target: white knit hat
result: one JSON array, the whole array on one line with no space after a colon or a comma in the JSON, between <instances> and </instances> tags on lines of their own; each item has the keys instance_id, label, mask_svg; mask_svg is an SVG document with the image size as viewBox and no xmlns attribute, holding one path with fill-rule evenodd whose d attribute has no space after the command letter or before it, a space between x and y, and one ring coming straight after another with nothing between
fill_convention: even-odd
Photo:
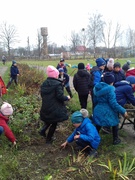
<instances>
[{"instance_id":1,"label":"white knit hat","mask_svg":"<svg viewBox=\"0 0 135 180\"><path fill-rule=\"evenodd\" d=\"M113 68L114 64L114 59L113 58L109 58L108 62L107 63L107 68Z\"/></svg>"},{"instance_id":2,"label":"white knit hat","mask_svg":"<svg viewBox=\"0 0 135 180\"><path fill-rule=\"evenodd\" d=\"M12 115L13 113L13 109L11 105L12 104L10 104L6 102L4 102L3 105L2 105L0 110L3 115Z\"/></svg>"},{"instance_id":3,"label":"white knit hat","mask_svg":"<svg viewBox=\"0 0 135 180\"><path fill-rule=\"evenodd\" d=\"M81 112L83 117L85 118L88 117L89 113L88 113L87 109L82 108L80 111Z\"/></svg>"}]
</instances>

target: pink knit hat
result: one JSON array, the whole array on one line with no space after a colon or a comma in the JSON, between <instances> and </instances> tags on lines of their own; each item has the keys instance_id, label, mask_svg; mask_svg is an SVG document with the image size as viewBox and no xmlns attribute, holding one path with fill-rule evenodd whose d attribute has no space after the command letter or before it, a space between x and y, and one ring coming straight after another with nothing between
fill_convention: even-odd
<instances>
[{"instance_id":1,"label":"pink knit hat","mask_svg":"<svg viewBox=\"0 0 135 180\"><path fill-rule=\"evenodd\" d=\"M12 115L13 113L13 109L11 105L12 104L10 104L6 102L4 102L3 105L2 105L0 110L3 115Z\"/></svg>"},{"instance_id":2,"label":"pink knit hat","mask_svg":"<svg viewBox=\"0 0 135 180\"><path fill-rule=\"evenodd\" d=\"M57 78L58 78L59 75L59 71L53 66L51 65L50 64L47 68L46 72L48 77Z\"/></svg>"},{"instance_id":3,"label":"pink knit hat","mask_svg":"<svg viewBox=\"0 0 135 180\"><path fill-rule=\"evenodd\" d=\"M113 58L109 58L108 62L107 63L107 68L113 68L114 63L114 59Z\"/></svg>"}]
</instances>

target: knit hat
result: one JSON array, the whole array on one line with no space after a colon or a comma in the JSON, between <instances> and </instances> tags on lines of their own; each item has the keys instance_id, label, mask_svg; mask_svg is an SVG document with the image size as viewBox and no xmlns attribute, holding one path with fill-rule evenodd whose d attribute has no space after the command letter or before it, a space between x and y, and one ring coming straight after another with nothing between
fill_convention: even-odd
<instances>
[{"instance_id":1,"label":"knit hat","mask_svg":"<svg viewBox=\"0 0 135 180\"><path fill-rule=\"evenodd\" d=\"M17 63L16 62L14 59L12 62L13 65Z\"/></svg>"},{"instance_id":2,"label":"knit hat","mask_svg":"<svg viewBox=\"0 0 135 180\"><path fill-rule=\"evenodd\" d=\"M64 62L65 61L63 57L62 59L61 57L60 62Z\"/></svg>"},{"instance_id":3,"label":"knit hat","mask_svg":"<svg viewBox=\"0 0 135 180\"><path fill-rule=\"evenodd\" d=\"M59 68L58 71L60 72L64 72L64 69L63 68Z\"/></svg>"},{"instance_id":4,"label":"knit hat","mask_svg":"<svg viewBox=\"0 0 135 180\"><path fill-rule=\"evenodd\" d=\"M46 72L48 77L57 78L58 78L59 75L59 71L53 66L51 65L50 64L47 68Z\"/></svg>"},{"instance_id":5,"label":"knit hat","mask_svg":"<svg viewBox=\"0 0 135 180\"><path fill-rule=\"evenodd\" d=\"M104 82L108 84L110 84L114 82L115 80L115 78L113 74L109 72L106 72L104 75Z\"/></svg>"},{"instance_id":6,"label":"knit hat","mask_svg":"<svg viewBox=\"0 0 135 180\"><path fill-rule=\"evenodd\" d=\"M135 76L128 76L127 78L126 76L126 81L130 82L130 84L135 84Z\"/></svg>"},{"instance_id":7,"label":"knit hat","mask_svg":"<svg viewBox=\"0 0 135 180\"><path fill-rule=\"evenodd\" d=\"M119 67L120 69L121 65L119 62L115 62L117 63L114 63L114 68Z\"/></svg>"},{"instance_id":8,"label":"knit hat","mask_svg":"<svg viewBox=\"0 0 135 180\"><path fill-rule=\"evenodd\" d=\"M73 113L71 117L71 120L73 124L78 124L82 122L83 121L83 117L81 112L79 111L77 111Z\"/></svg>"},{"instance_id":9,"label":"knit hat","mask_svg":"<svg viewBox=\"0 0 135 180\"><path fill-rule=\"evenodd\" d=\"M104 59L102 58L98 58L97 60L96 58L96 63L98 67L106 65L106 63Z\"/></svg>"},{"instance_id":10,"label":"knit hat","mask_svg":"<svg viewBox=\"0 0 135 180\"><path fill-rule=\"evenodd\" d=\"M10 104L6 102L4 102L3 105L2 105L0 110L3 115L12 115L13 113L13 109L11 105L12 104Z\"/></svg>"},{"instance_id":11,"label":"knit hat","mask_svg":"<svg viewBox=\"0 0 135 180\"><path fill-rule=\"evenodd\" d=\"M89 113L88 113L87 109L82 108L80 111L81 112L83 117L85 118L88 117Z\"/></svg>"},{"instance_id":12,"label":"knit hat","mask_svg":"<svg viewBox=\"0 0 135 180\"><path fill-rule=\"evenodd\" d=\"M84 63L79 63L78 65L78 69L85 69L85 67Z\"/></svg>"},{"instance_id":13,"label":"knit hat","mask_svg":"<svg viewBox=\"0 0 135 180\"><path fill-rule=\"evenodd\" d=\"M113 58L109 58L109 60L107 62L107 68L113 68L114 64L114 59Z\"/></svg>"},{"instance_id":14,"label":"knit hat","mask_svg":"<svg viewBox=\"0 0 135 180\"><path fill-rule=\"evenodd\" d=\"M128 71L126 70L130 69L130 65L131 64L127 63L123 65L122 68L124 71Z\"/></svg>"}]
</instances>

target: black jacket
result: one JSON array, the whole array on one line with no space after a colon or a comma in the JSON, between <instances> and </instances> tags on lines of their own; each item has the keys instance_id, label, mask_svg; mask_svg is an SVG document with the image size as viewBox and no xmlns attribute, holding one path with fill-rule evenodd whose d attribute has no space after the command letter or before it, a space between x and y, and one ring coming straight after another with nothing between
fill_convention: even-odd
<instances>
[{"instance_id":1,"label":"black jacket","mask_svg":"<svg viewBox=\"0 0 135 180\"><path fill-rule=\"evenodd\" d=\"M82 70L78 70L78 72L74 75L73 80L73 84L75 89L78 93L80 95L85 95L89 94L90 88L91 78L90 80L90 75L86 70L80 69Z\"/></svg>"},{"instance_id":2,"label":"black jacket","mask_svg":"<svg viewBox=\"0 0 135 180\"><path fill-rule=\"evenodd\" d=\"M68 119L67 110L65 104L64 106L64 101L68 100L67 96L64 96L63 87L61 81L58 81L60 80L54 78L50 78L48 77L43 83L41 86L41 90L42 104L40 112L40 117L42 121L52 123L56 122L60 122Z\"/></svg>"}]
</instances>

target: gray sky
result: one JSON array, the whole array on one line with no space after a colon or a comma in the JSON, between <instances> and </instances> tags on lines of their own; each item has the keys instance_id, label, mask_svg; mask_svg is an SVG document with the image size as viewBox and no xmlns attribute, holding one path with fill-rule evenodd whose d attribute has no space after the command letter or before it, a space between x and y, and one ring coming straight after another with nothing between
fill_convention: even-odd
<instances>
[{"instance_id":1,"label":"gray sky","mask_svg":"<svg viewBox=\"0 0 135 180\"><path fill-rule=\"evenodd\" d=\"M29 36L30 40L30 44L36 44L36 38L37 30L41 27L48 27L49 40L52 44L54 42L59 45L69 45L69 40L71 35L71 31L79 32L82 28L86 28L88 24L88 19L90 16L90 14L97 12L103 15L103 16L106 21L111 19L114 23L119 22L125 29L129 26L135 30L134 15L134 7L133 0L112 0L114 1L106 0L82 0L84 1L78 0L22 0L0 0L1 9L0 12L0 25L2 22L6 22L9 24L15 25L18 31L20 42L17 46L27 46L27 37Z\"/></svg>"}]
</instances>

